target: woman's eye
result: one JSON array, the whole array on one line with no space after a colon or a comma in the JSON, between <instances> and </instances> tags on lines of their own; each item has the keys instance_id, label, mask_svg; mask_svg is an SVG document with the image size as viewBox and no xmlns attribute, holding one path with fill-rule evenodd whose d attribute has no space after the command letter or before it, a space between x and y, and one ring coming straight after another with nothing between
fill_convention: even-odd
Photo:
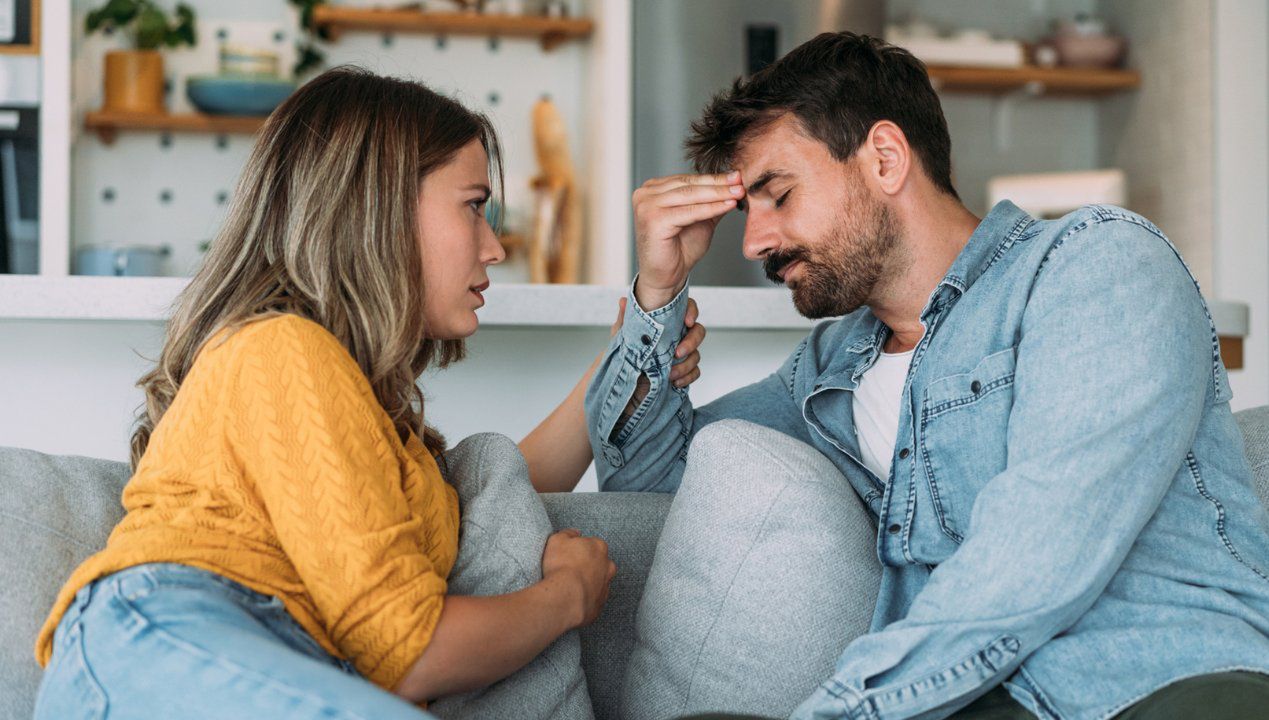
<instances>
[{"instance_id":1,"label":"woman's eye","mask_svg":"<svg viewBox=\"0 0 1269 720\"><path fill-rule=\"evenodd\" d=\"M476 213L481 214L487 201L486 199L474 199L476 200L469 201L468 204Z\"/></svg>"},{"instance_id":2,"label":"woman's eye","mask_svg":"<svg viewBox=\"0 0 1269 720\"><path fill-rule=\"evenodd\" d=\"M780 208L785 202L791 193L791 190L788 190L775 201L775 207Z\"/></svg>"}]
</instances>

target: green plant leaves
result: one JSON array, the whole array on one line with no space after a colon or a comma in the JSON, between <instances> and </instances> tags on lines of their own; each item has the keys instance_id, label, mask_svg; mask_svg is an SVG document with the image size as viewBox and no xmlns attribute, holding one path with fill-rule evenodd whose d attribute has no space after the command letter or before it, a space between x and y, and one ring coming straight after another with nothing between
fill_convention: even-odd
<instances>
[{"instance_id":1,"label":"green plant leaves","mask_svg":"<svg viewBox=\"0 0 1269 720\"><path fill-rule=\"evenodd\" d=\"M195 15L193 9L185 3L179 3L176 9L177 25L169 29L166 39L166 44L170 47L177 47L182 44L186 44L192 47L196 44L195 23Z\"/></svg>"},{"instance_id":2,"label":"green plant leaves","mask_svg":"<svg viewBox=\"0 0 1269 720\"><path fill-rule=\"evenodd\" d=\"M196 42L194 9L184 3L179 3L175 11L176 19L175 24L170 21L166 12L151 0L108 0L105 5L88 13L85 23L86 33L91 33L108 28L127 30L133 39L136 48L144 50L156 49L162 46L177 47L183 44L193 46Z\"/></svg>"},{"instance_id":3,"label":"green plant leaves","mask_svg":"<svg viewBox=\"0 0 1269 720\"><path fill-rule=\"evenodd\" d=\"M135 42L137 49L148 50L155 49L165 42L168 30L167 19L162 11L147 2L138 15L134 29L135 37Z\"/></svg>"},{"instance_id":4,"label":"green plant leaves","mask_svg":"<svg viewBox=\"0 0 1269 720\"><path fill-rule=\"evenodd\" d=\"M324 4L327 0L288 0L289 3L297 8L299 12L299 23L303 36L303 40L297 42L297 59L292 71L297 78L307 71L321 66L325 60L325 56L316 44L317 39L330 40L325 28L315 29L313 23L313 10L316 6Z\"/></svg>"}]
</instances>

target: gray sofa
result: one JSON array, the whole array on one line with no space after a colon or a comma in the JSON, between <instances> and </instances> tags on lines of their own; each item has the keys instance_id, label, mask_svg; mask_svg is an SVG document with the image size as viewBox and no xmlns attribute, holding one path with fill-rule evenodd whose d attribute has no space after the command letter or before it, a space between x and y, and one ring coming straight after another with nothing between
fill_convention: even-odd
<instances>
[{"instance_id":1,"label":"gray sofa","mask_svg":"<svg viewBox=\"0 0 1269 720\"><path fill-rule=\"evenodd\" d=\"M63 581L78 563L104 545L107 536L121 516L120 493L129 476L126 464L78 457L46 455L27 450L0 448L0 548L6 550L0 562L0 720L25 720L30 717L41 671L32 657L35 636ZM658 541L672 498L664 494L578 493L542 496L554 527L575 527L606 540L621 571L614 582L608 605L598 621L581 633L583 665L598 720L614 719L621 696L621 682L634 645L634 618ZM1269 406L1241 412L1237 415L1260 497L1269 505Z\"/></svg>"}]
</instances>

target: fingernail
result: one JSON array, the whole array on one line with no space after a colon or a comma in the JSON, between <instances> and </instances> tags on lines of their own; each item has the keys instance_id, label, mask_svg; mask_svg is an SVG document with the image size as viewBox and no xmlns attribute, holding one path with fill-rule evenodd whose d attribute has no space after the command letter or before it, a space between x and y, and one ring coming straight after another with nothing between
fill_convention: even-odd
<instances>
[{"instance_id":1,"label":"fingernail","mask_svg":"<svg viewBox=\"0 0 1269 720\"><path fill-rule=\"evenodd\" d=\"M732 170L727 176L728 181L734 181L739 179L740 175L739 171Z\"/></svg>"}]
</instances>

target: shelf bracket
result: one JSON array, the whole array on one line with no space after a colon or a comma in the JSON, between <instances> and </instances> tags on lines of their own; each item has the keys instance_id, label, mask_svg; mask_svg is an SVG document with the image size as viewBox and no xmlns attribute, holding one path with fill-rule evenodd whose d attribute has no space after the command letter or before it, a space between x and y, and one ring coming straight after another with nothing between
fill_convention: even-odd
<instances>
[{"instance_id":1,"label":"shelf bracket","mask_svg":"<svg viewBox=\"0 0 1269 720\"><path fill-rule=\"evenodd\" d=\"M1007 151L1011 144L1011 135L1014 111L1019 103L1042 96L1046 90L1045 84L1037 80L1031 80L1011 92L998 96L992 106L992 120L995 149L999 152Z\"/></svg>"},{"instance_id":2,"label":"shelf bracket","mask_svg":"<svg viewBox=\"0 0 1269 720\"><path fill-rule=\"evenodd\" d=\"M101 143L108 146L113 145L117 137L117 128L110 125L102 125L95 128L95 133Z\"/></svg>"}]
</instances>

